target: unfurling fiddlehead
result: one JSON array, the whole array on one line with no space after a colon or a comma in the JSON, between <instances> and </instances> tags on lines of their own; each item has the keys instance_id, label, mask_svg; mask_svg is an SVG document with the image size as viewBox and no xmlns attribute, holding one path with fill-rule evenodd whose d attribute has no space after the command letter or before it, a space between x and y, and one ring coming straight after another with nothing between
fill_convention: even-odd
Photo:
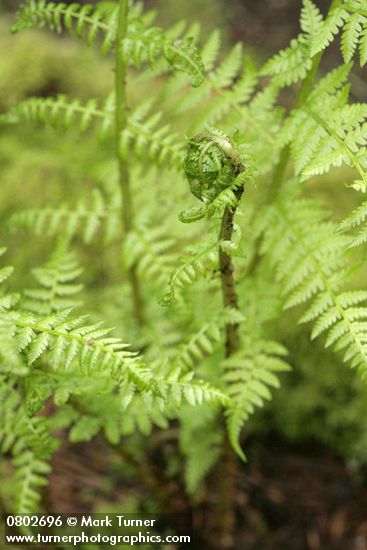
<instances>
[{"instance_id":1,"label":"unfurling fiddlehead","mask_svg":"<svg viewBox=\"0 0 367 550\"><path fill-rule=\"evenodd\" d=\"M205 217L209 218L219 211L223 211L223 207L230 206L232 210L237 208L239 198L241 197L245 181L249 179L249 171L245 166L240 154L229 137L215 128L210 128L188 140L187 152L184 162L184 171L188 180L191 192L204 203L204 206L195 206L181 213L180 220L185 223L191 223Z\"/></svg>"},{"instance_id":2,"label":"unfurling fiddlehead","mask_svg":"<svg viewBox=\"0 0 367 550\"><path fill-rule=\"evenodd\" d=\"M187 154L184 163L184 170L189 182L191 192L198 198L205 202L211 202L226 188L232 185L235 179L244 169L240 155L229 138L224 134L215 129L210 129L191 138L188 142Z\"/></svg>"}]
</instances>

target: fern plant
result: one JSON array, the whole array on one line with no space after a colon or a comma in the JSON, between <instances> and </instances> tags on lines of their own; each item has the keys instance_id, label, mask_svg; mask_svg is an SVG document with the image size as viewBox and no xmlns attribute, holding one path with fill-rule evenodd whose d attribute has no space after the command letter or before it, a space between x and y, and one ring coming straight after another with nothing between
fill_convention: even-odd
<instances>
[{"instance_id":1,"label":"fern plant","mask_svg":"<svg viewBox=\"0 0 367 550\"><path fill-rule=\"evenodd\" d=\"M216 527L203 533L208 548L234 548L236 508L235 481L245 456L243 429L252 414L268 400L290 366L278 326L286 309L298 307L300 322L312 324L311 338L321 337L364 378L367 372L367 293L352 282L366 241L366 201L342 220L308 195L308 182L346 164L351 194L367 189L367 105L351 102L349 80L357 54L362 67L367 61L367 11L363 0L333 0L325 18L312 0L303 0L300 35L286 48L258 67L239 43L219 61L220 33L201 38L198 28L181 23L166 30L153 26L155 14L134 1L102 2L98 6L27 0L19 9L13 32L35 27L66 32L113 58L115 85L105 100L56 97L28 98L0 116L6 132L13 125L51 126L66 139L75 139L76 133L94 133L105 156L102 165L92 162L93 193L80 190L80 200L51 205L35 204L12 215L7 227L57 239L52 257L32 271L39 287L12 291L10 268L2 268L0 307L1 440L4 457L11 458L16 481L11 511L36 511L57 445L56 427L63 426L72 442L90 440L99 433L140 476L152 457L143 458L144 441L170 426L179 426L175 450L185 465L174 476L185 481L192 508L203 498ZM78 255L86 254L84 246L91 245L93 260L114 248L113 261L119 280L98 281L89 292L79 280L83 272ZM325 50L340 32L344 64L319 77L319 68ZM211 509L201 489L209 473L214 476L213 490L220 505ZM278 97L285 87L294 87L296 98L292 107L285 109ZM135 102L129 91L142 85L158 92ZM101 316L116 325L116 334L99 321ZM161 487L166 477L149 480L150 487ZM101 250L98 236L105 236Z\"/></svg>"}]
</instances>

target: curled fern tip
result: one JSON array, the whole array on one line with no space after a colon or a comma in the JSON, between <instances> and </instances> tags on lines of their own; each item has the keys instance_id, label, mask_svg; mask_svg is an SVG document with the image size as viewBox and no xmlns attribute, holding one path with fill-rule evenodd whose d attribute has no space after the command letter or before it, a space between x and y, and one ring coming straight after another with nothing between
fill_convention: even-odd
<instances>
[{"instance_id":1,"label":"curled fern tip","mask_svg":"<svg viewBox=\"0 0 367 550\"><path fill-rule=\"evenodd\" d=\"M238 175L244 168L239 154L229 137L223 133L215 129L209 129L206 131L198 134L188 140L187 151L184 161L184 171L188 180L192 194L204 202L211 202L225 189L230 186Z\"/></svg>"}]
</instances>

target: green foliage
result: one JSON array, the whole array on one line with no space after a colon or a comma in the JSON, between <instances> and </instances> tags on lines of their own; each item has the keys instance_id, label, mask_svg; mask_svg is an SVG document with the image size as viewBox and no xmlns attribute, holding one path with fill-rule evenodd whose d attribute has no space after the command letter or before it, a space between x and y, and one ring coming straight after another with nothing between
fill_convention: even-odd
<instances>
[{"instance_id":1,"label":"green foliage","mask_svg":"<svg viewBox=\"0 0 367 550\"><path fill-rule=\"evenodd\" d=\"M353 282L367 238L365 202L341 219L339 210L329 214L321 203L309 198L309 180L318 175L321 185L331 169L347 165L348 194L367 190L367 105L351 101L349 90L353 57L359 52L361 65L367 61L367 11L360 0L334 1L325 19L311 0L303 0L300 35L287 47L258 68L241 43L222 56L219 31L202 38L198 27L180 23L165 31L153 26L154 12L145 12L141 3L130 2L127 18L119 26L119 4L102 2L96 6L27 0L19 10L13 31L37 27L68 33L115 56L115 88L102 99L77 99L58 93L22 100L0 116L4 134L34 129L44 148L53 129L70 131L56 133L60 143L71 142L77 163L84 145L91 165L71 174L64 191L53 195L60 182L46 166L39 189L47 190L53 204L45 206L44 195L23 181L25 211L19 208L10 216L11 238L5 230L3 240L14 239L18 228L36 234L35 249L29 256L37 286L11 278L12 268L0 268L0 437L4 458L11 458L14 468L14 511L36 511L58 442L57 429L63 427L71 442L90 441L100 432L111 446L137 453L154 429L178 426L177 452L185 462L183 475L190 496L198 498L204 479L219 459L226 436L239 457L245 458L240 433L256 410L266 405L288 370L287 339L281 329L289 307L301 307L300 322L312 324L311 337L325 335L324 346L334 346L364 379L367 371L367 293ZM316 73L324 51L340 31L344 63L316 80ZM283 109L282 89L298 84L293 108ZM48 261L44 253L44 236L56 241ZM188 189L203 202L193 205Z\"/></svg>"}]
</instances>

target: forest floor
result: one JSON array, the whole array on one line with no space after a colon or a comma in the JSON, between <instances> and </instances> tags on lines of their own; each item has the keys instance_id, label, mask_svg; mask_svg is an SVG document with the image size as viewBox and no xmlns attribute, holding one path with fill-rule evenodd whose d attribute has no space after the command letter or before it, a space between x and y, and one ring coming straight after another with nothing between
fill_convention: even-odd
<instances>
[{"instance_id":1,"label":"forest floor","mask_svg":"<svg viewBox=\"0 0 367 550\"><path fill-rule=\"evenodd\" d=\"M249 453L249 462L243 472L243 477L240 481L244 503L242 507L244 528L239 548L269 550L367 550L367 485L364 479L347 471L343 463L326 449L311 446L295 449L275 441L266 441L254 453Z\"/></svg>"},{"instance_id":2,"label":"forest floor","mask_svg":"<svg viewBox=\"0 0 367 550\"><path fill-rule=\"evenodd\" d=\"M247 449L248 463L240 470L237 481L237 500L238 520L235 549L250 550L367 550L367 488L366 477L348 471L340 459L326 449L320 448L317 444L294 448L275 439L258 442ZM58 513L104 511L104 505L114 503L121 509L124 500L144 498L145 488L126 477L116 465L113 455L105 447L102 441L97 440L90 444L66 444L56 454L54 462L54 472L51 476L47 507ZM111 481L111 463L116 478Z\"/></svg>"}]
</instances>

